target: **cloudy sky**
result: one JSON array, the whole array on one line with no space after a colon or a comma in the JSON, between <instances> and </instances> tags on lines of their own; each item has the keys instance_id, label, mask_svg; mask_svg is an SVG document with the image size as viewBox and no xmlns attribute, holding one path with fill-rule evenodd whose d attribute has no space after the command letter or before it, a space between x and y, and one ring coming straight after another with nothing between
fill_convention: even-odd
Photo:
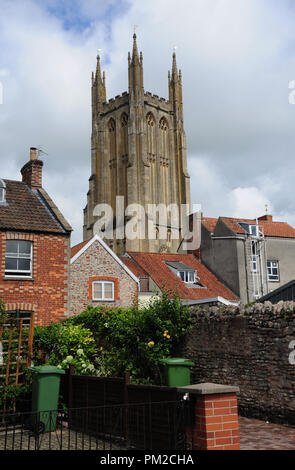
<instances>
[{"instance_id":1,"label":"cloudy sky","mask_svg":"<svg viewBox=\"0 0 295 470\"><path fill-rule=\"evenodd\" d=\"M19 170L28 159L30 146L39 146L48 154L44 156L44 186L74 228L73 244L82 240L83 209L85 205L90 173L90 137L91 133L90 76L95 67L98 48L102 49L102 66L106 73L107 94L110 98L127 90L127 55L132 46L133 25L137 24L138 47L143 51L145 90L167 98L167 72L171 66L173 47L177 45L177 62L183 73L184 121L187 138L188 166L191 177L192 203L201 204L204 215L214 217L223 216L256 217L265 213L266 203L275 218L295 225L295 205L294 190L295 174L294 151L295 109L293 92L289 85L295 78L295 0L157 0L0 0L0 80L3 90L3 102L0 106L0 177L20 180Z\"/></svg>"}]
</instances>

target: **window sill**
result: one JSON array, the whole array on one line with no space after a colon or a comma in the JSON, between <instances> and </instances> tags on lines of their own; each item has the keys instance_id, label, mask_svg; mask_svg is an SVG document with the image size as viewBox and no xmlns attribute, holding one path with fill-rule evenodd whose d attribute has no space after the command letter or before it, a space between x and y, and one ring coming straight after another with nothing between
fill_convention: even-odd
<instances>
[{"instance_id":1,"label":"window sill","mask_svg":"<svg viewBox=\"0 0 295 470\"><path fill-rule=\"evenodd\" d=\"M115 302L115 299L92 299L92 302Z\"/></svg>"},{"instance_id":2,"label":"window sill","mask_svg":"<svg viewBox=\"0 0 295 470\"><path fill-rule=\"evenodd\" d=\"M34 279L33 277L21 276L4 276L3 280L6 281L11 281L15 280L24 281L34 281Z\"/></svg>"}]
</instances>

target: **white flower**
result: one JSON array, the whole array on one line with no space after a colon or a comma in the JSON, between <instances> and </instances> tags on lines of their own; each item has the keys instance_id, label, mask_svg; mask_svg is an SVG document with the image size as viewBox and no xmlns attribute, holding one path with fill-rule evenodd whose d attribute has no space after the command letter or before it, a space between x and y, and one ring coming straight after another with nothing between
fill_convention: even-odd
<instances>
[{"instance_id":1,"label":"white flower","mask_svg":"<svg viewBox=\"0 0 295 470\"><path fill-rule=\"evenodd\" d=\"M86 368L87 367L85 363L82 363L81 367L84 368Z\"/></svg>"},{"instance_id":2,"label":"white flower","mask_svg":"<svg viewBox=\"0 0 295 470\"><path fill-rule=\"evenodd\" d=\"M65 361L67 362L71 362L73 360L73 356L70 355L66 357Z\"/></svg>"},{"instance_id":3,"label":"white flower","mask_svg":"<svg viewBox=\"0 0 295 470\"><path fill-rule=\"evenodd\" d=\"M108 323L106 323L103 325L107 328L108 327Z\"/></svg>"},{"instance_id":4,"label":"white flower","mask_svg":"<svg viewBox=\"0 0 295 470\"><path fill-rule=\"evenodd\" d=\"M77 355L83 355L84 354L83 349L78 349L77 351Z\"/></svg>"}]
</instances>

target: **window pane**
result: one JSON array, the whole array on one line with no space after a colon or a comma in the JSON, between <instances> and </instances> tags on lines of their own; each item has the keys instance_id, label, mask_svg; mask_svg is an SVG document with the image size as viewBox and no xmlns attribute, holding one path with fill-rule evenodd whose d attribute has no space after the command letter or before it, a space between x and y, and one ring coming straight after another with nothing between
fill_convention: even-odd
<instances>
[{"instance_id":1,"label":"window pane","mask_svg":"<svg viewBox=\"0 0 295 470\"><path fill-rule=\"evenodd\" d=\"M113 283L104 283L104 298L107 299L113 299Z\"/></svg>"},{"instance_id":2,"label":"window pane","mask_svg":"<svg viewBox=\"0 0 295 470\"><path fill-rule=\"evenodd\" d=\"M15 258L6 258L6 262L5 269L8 270L17 270L17 259Z\"/></svg>"},{"instance_id":3,"label":"window pane","mask_svg":"<svg viewBox=\"0 0 295 470\"><path fill-rule=\"evenodd\" d=\"M31 242L23 241L19 241L19 253L21 254L25 254L30 255L31 253Z\"/></svg>"},{"instance_id":4,"label":"window pane","mask_svg":"<svg viewBox=\"0 0 295 470\"><path fill-rule=\"evenodd\" d=\"M18 242L14 240L7 240L6 243L6 253L13 254L17 254L18 252Z\"/></svg>"},{"instance_id":5,"label":"window pane","mask_svg":"<svg viewBox=\"0 0 295 470\"><path fill-rule=\"evenodd\" d=\"M30 271L31 266L31 262L30 259L19 259L18 262L18 270L23 271Z\"/></svg>"},{"instance_id":6,"label":"window pane","mask_svg":"<svg viewBox=\"0 0 295 470\"><path fill-rule=\"evenodd\" d=\"M102 299L102 283L98 282L94 282L93 285L93 298L96 299Z\"/></svg>"},{"instance_id":7,"label":"window pane","mask_svg":"<svg viewBox=\"0 0 295 470\"><path fill-rule=\"evenodd\" d=\"M194 282L194 273L193 272L189 272L189 282Z\"/></svg>"}]
</instances>

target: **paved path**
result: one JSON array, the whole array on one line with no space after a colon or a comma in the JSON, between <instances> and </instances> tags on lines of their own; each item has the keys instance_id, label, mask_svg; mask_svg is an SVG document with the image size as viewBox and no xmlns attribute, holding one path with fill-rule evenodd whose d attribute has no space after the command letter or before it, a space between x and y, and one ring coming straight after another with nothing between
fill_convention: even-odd
<instances>
[{"instance_id":1,"label":"paved path","mask_svg":"<svg viewBox=\"0 0 295 470\"><path fill-rule=\"evenodd\" d=\"M295 450L295 428L285 426L247 418L239 417L240 437L240 444L241 450Z\"/></svg>"}]
</instances>

